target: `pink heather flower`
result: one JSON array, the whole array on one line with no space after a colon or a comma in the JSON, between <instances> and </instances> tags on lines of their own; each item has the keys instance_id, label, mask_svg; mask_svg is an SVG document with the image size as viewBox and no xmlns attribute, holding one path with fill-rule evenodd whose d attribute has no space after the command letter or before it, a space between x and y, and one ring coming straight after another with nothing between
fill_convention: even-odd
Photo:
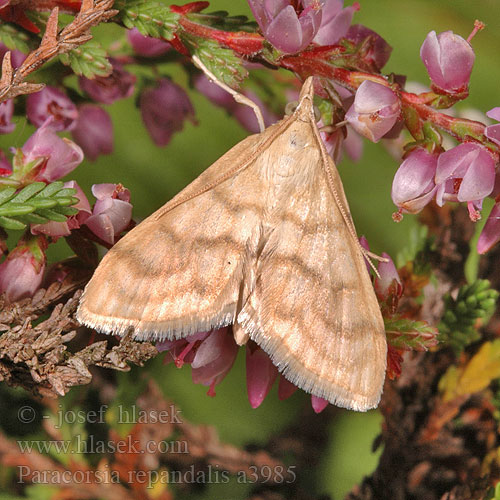
<instances>
[{"instance_id":1,"label":"pink heather flower","mask_svg":"<svg viewBox=\"0 0 500 500\"><path fill-rule=\"evenodd\" d=\"M113 128L111 119L108 113L98 105L92 104L84 104L79 107L79 116L75 126L72 131L72 136L76 143L80 145L86 157L92 161L96 160L99 155L112 153L113 149Z\"/></svg>"},{"instance_id":2,"label":"pink heather flower","mask_svg":"<svg viewBox=\"0 0 500 500\"><path fill-rule=\"evenodd\" d=\"M40 91L27 96L26 105L26 110L27 116L31 123L37 127L42 126L50 116L54 118L49 124L55 131L71 130L75 125L78 114L76 106L62 91L54 87L46 86Z\"/></svg>"},{"instance_id":3,"label":"pink heather flower","mask_svg":"<svg viewBox=\"0 0 500 500\"><path fill-rule=\"evenodd\" d=\"M320 27L312 41L320 45L335 45L340 39L345 37L348 32L354 12L360 9L357 4L343 8L343 0L325 0L322 10L322 15Z\"/></svg>"},{"instance_id":4,"label":"pink heather flower","mask_svg":"<svg viewBox=\"0 0 500 500\"><path fill-rule=\"evenodd\" d=\"M379 300L384 301L388 299L391 295L397 298L401 297L403 290L403 286L393 261L389 255L384 252L381 256L389 260L387 262L381 261L378 266L378 270L380 277L376 276L375 278L374 285Z\"/></svg>"},{"instance_id":5,"label":"pink heather flower","mask_svg":"<svg viewBox=\"0 0 500 500\"><path fill-rule=\"evenodd\" d=\"M241 125L247 130L252 133L256 133L260 132L257 120L254 112L250 107L239 104L234 101L236 105L233 110L232 114ZM266 128L277 121L278 121L278 117L268 109L259 97L255 93L250 90L246 90L242 93L252 100L261 110Z\"/></svg>"},{"instance_id":6,"label":"pink heather flower","mask_svg":"<svg viewBox=\"0 0 500 500\"><path fill-rule=\"evenodd\" d=\"M346 153L352 161L357 162L361 159L363 152L363 141L362 137L349 127L345 127L347 128L347 135L343 142L343 148Z\"/></svg>"},{"instance_id":7,"label":"pink heather flower","mask_svg":"<svg viewBox=\"0 0 500 500\"><path fill-rule=\"evenodd\" d=\"M0 177L6 177L11 175L12 173L12 168L11 164L8 160L3 150L0 150Z\"/></svg>"},{"instance_id":8,"label":"pink heather flower","mask_svg":"<svg viewBox=\"0 0 500 500\"><path fill-rule=\"evenodd\" d=\"M14 69L15 69L21 65L24 60L25 60L26 56L25 54L18 50L12 50L7 47L2 43L0 41L0 62L2 61L4 57L6 52L10 51L11 53L11 63Z\"/></svg>"},{"instance_id":9,"label":"pink heather flower","mask_svg":"<svg viewBox=\"0 0 500 500\"><path fill-rule=\"evenodd\" d=\"M443 205L445 201L451 201L468 202L471 218L476 221L479 217L479 213L474 209L474 205L480 208L482 204L482 200L493 191L495 180L495 162L487 149L478 144L472 143L463 143L439 155L435 177L435 182L438 187L436 195L436 201L439 206Z\"/></svg>"},{"instance_id":10,"label":"pink heather flower","mask_svg":"<svg viewBox=\"0 0 500 500\"><path fill-rule=\"evenodd\" d=\"M347 112L345 118L354 129L357 132L374 142L378 142L384 135L392 129L399 117L400 113L400 103L398 98L394 92L386 86L368 80L364 80L359 87L356 93L355 98L353 103Z\"/></svg>"},{"instance_id":11,"label":"pink heather flower","mask_svg":"<svg viewBox=\"0 0 500 500\"><path fill-rule=\"evenodd\" d=\"M284 400L288 398L292 395L297 391L298 387L293 384L289 381L282 375L280 375L278 390L278 397L280 400Z\"/></svg>"},{"instance_id":12,"label":"pink heather flower","mask_svg":"<svg viewBox=\"0 0 500 500\"><path fill-rule=\"evenodd\" d=\"M230 112L234 110L236 102L232 96L226 91L208 79L205 75L200 73L200 74L196 76L194 83L195 88L215 105L223 108Z\"/></svg>"},{"instance_id":13,"label":"pink heather flower","mask_svg":"<svg viewBox=\"0 0 500 500\"><path fill-rule=\"evenodd\" d=\"M127 38L135 53L141 56L148 57L154 57L162 55L171 49L171 45L167 42L161 39L142 35L136 27L127 31Z\"/></svg>"},{"instance_id":14,"label":"pink heather flower","mask_svg":"<svg viewBox=\"0 0 500 500\"><path fill-rule=\"evenodd\" d=\"M344 144L344 131L340 128L331 132L320 131L320 136L327 152L333 159L335 164L339 163L342 157L342 147ZM318 125L321 130L322 122L319 122Z\"/></svg>"},{"instance_id":15,"label":"pink heather flower","mask_svg":"<svg viewBox=\"0 0 500 500\"><path fill-rule=\"evenodd\" d=\"M486 137L490 140L496 144L500 146L500 123L497 123L486 127L485 132ZM500 122L500 107L495 107L487 112L486 115L490 118Z\"/></svg>"},{"instance_id":16,"label":"pink heather flower","mask_svg":"<svg viewBox=\"0 0 500 500\"><path fill-rule=\"evenodd\" d=\"M454 93L465 91L468 86L475 57L474 51L469 43L461 37L451 31L442 32L437 36L435 31L430 31L421 47L420 56L427 70L433 85L442 91L449 93Z\"/></svg>"},{"instance_id":17,"label":"pink heather flower","mask_svg":"<svg viewBox=\"0 0 500 500\"><path fill-rule=\"evenodd\" d=\"M264 400L278 375L278 370L271 360L267 353L261 349L258 345L251 341L246 344L246 371L248 399L252 408L257 408Z\"/></svg>"},{"instance_id":18,"label":"pink heather flower","mask_svg":"<svg viewBox=\"0 0 500 500\"><path fill-rule=\"evenodd\" d=\"M77 190L76 194L72 195L80 200L72 207L79 209L78 214L68 217L65 222L50 221L44 224L31 224L31 234L44 234L53 238L57 238L63 236L68 236L73 229L79 228L90 215L92 213L89 202L85 194L76 181L70 181L65 183L64 184L64 188L72 188Z\"/></svg>"},{"instance_id":19,"label":"pink heather flower","mask_svg":"<svg viewBox=\"0 0 500 500\"><path fill-rule=\"evenodd\" d=\"M115 243L117 237L127 228L130 223L132 215L132 206L129 202L131 193L120 184L96 184L92 186L92 193L97 199L91 215L83 222L92 232L102 240L111 245Z\"/></svg>"},{"instance_id":20,"label":"pink heather flower","mask_svg":"<svg viewBox=\"0 0 500 500\"><path fill-rule=\"evenodd\" d=\"M410 152L397 171L393 181L391 196L394 203L402 211L410 213L417 213L431 200L434 195L437 188L434 182L437 164L437 155L428 152L421 147Z\"/></svg>"},{"instance_id":21,"label":"pink heather flower","mask_svg":"<svg viewBox=\"0 0 500 500\"><path fill-rule=\"evenodd\" d=\"M251 9L266 39L281 52L289 54L298 52L306 48L311 42L320 28L322 16L321 3L316 0L304 0L297 2L298 6L297 11L289 0L248 0Z\"/></svg>"},{"instance_id":22,"label":"pink heather flower","mask_svg":"<svg viewBox=\"0 0 500 500\"><path fill-rule=\"evenodd\" d=\"M14 103L12 99L7 100L0 103L0 134L7 134L13 131L16 125L11 121L12 119L14 108Z\"/></svg>"},{"instance_id":23,"label":"pink heather flower","mask_svg":"<svg viewBox=\"0 0 500 500\"><path fill-rule=\"evenodd\" d=\"M202 384L210 387L207 395L215 396L215 392L214 388L226 375L232 367L236 358L238 351L238 345L235 343L230 326L225 328L214 330L203 340L197 350L191 363L192 369L192 378L194 383Z\"/></svg>"},{"instance_id":24,"label":"pink heather flower","mask_svg":"<svg viewBox=\"0 0 500 500\"><path fill-rule=\"evenodd\" d=\"M319 413L323 411L328 405L328 401L322 398L316 397L318 396L311 395L311 404L315 413Z\"/></svg>"},{"instance_id":25,"label":"pink heather flower","mask_svg":"<svg viewBox=\"0 0 500 500\"><path fill-rule=\"evenodd\" d=\"M169 351L169 357L166 362L173 360L178 368L182 367L184 363L190 363L192 367L192 378L194 383L199 383L210 387L207 395L215 396L215 385L221 382L232 366L237 356L238 346L234 341L230 326L219 329L194 334L182 339L159 342L156 346L159 351Z\"/></svg>"},{"instance_id":26,"label":"pink heather flower","mask_svg":"<svg viewBox=\"0 0 500 500\"><path fill-rule=\"evenodd\" d=\"M195 88L212 102L212 103L225 109L236 118L239 123L247 130L253 133L260 132L258 124L254 112L248 107L236 102L231 95L209 80L206 76L202 74L197 77L195 81ZM278 120L277 116L269 110L256 94L249 90L243 90L243 94L251 99L261 109L264 121L266 127L274 123Z\"/></svg>"},{"instance_id":27,"label":"pink heather flower","mask_svg":"<svg viewBox=\"0 0 500 500\"><path fill-rule=\"evenodd\" d=\"M195 123L194 114L194 109L186 92L181 87L167 79L159 79L157 87L144 90L140 97L140 104L142 119L154 143L158 146L164 146L169 143L174 133L183 130L184 122L187 118L193 123Z\"/></svg>"},{"instance_id":28,"label":"pink heather flower","mask_svg":"<svg viewBox=\"0 0 500 500\"><path fill-rule=\"evenodd\" d=\"M61 178L73 170L80 164L84 157L83 152L79 146L67 138L61 138L55 133L50 124L52 118L50 118L28 139L22 148L22 152L24 156L23 160L24 164L40 159L44 160L41 163L36 165L37 170L35 180L47 182L52 182Z\"/></svg>"},{"instance_id":29,"label":"pink heather flower","mask_svg":"<svg viewBox=\"0 0 500 500\"><path fill-rule=\"evenodd\" d=\"M357 45L363 43L363 48L366 52L364 55L364 60L372 63L376 69L381 70L388 61L393 48L377 33L364 25L358 24L349 27L345 38Z\"/></svg>"},{"instance_id":30,"label":"pink heather flower","mask_svg":"<svg viewBox=\"0 0 500 500\"><path fill-rule=\"evenodd\" d=\"M5 293L8 302L13 302L27 297L31 297L41 285L46 263L45 250L48 244L43 236L41 237L34 237L20 241L16 247L12 250L4 261L0 265L0 293Z\"/></svg>"},{"instance_id":31,"label":"pink heather flower","mask_svg":"<svg viewBox=\"0 0 500 500\"><path fill-rule=\"evenodd\" d=\"M84 77L79 77L79 85L93 100L105 104L111 104L114 102L131 96L134 91L134 85L136 81L136 76L124 70L122 64L115 60L112 60L113 71L109 76L103 77L97 77L93 79L88 79Z\"/></svg>"},{"instance_id":32,"label":"pink heather flower","mask_svg":"<svg viewBox=\"0 0 500 500\"><path fill-rule=\"evenodd\" d=\"M500 239L500 202L496 202L490 213L478 240L477 247L478 254L483 254L490 250Z\"/></svg>"}]
</instances>

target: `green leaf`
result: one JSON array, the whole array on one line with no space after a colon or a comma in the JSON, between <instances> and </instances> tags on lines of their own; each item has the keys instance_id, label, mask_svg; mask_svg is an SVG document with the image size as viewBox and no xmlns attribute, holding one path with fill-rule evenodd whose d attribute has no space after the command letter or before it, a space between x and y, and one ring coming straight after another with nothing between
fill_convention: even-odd
<instances>
[{"instance_id":1,"label":"green leaf","mask_svg":"<svg viewBox=\"0 0 500 500\"><path fill-rule=\"evenodd\" d=\"M479 340L480 336L477 322L481 318L482 325L489 320L494 311L496 303L499 293L495 290L490 288L490 282L487 280L478 280L473 283L461 287L455 299L449 293L444 297L445 307L445 311L438 328L440 333L439 340L450 345L457 356L462 352L465 347L475 341Z\"/></svg>"},{"instance_id":2,"label":"green leaf","mask_svg":"<svg viewBox=\"0 0 500 500\"><path fill-rule=\"evenodd\" d=\"M10 203L5 207L0 207L0 216L8 215L12 216L25 215L33 212L33 207L25 204Z\"/></svg>"},{"instance_id":3,"label":"green leaf","mask_svg":"<svg viewBox=\"0 0 500 500\"><path fill-rule=\"evenodd\" d=\"M248 76L248 72L242 63L242 61L232 50L218 46L218 43L212 40L197 40L195 41L191 40L187 40L187 44L191 45L193 54L196 54L205 66L213 73L215 77L229 86L235 88L239 87L240 83Z\"/></svg>"},{"instance_id":4,"label":"green leaf","mask_svg":"<svg viewBox=\"0 0 500 500\"><path fill-rule=\"evenodd\" d=\"M64 183L61 181L57 181L47 185L44 185L44 189L39 192L37 196L38 197L49 197L56 194L57 193L62 190Z\"/></svg>"},{"instance_id":5,"label":"green leaf","mask_svg":"<svg viewBox=\"0 0 500 500\"><path fill-rule=\"evenodd\" d=\"M57 197L73 197L77 192L77 190L73 188L63 188L54 195Z\"/></svg>"},{"instance_id":6,"label":"green leaf","mask_svg":"<svg viewBox=\"0 0 500 500\"><path fill-rule=\"evenodd\" d=\"M13 25L6 23L2 23L0 26L0 40L8 49L13 50L18 50L26 54L27 53L34 49L37 45L25 32L19 29Z\"/></svg>"},{"instance_id":7,"label":"green leaf","mask_svg":"<svg viewBox=\"0 0 500 500\"><path fill-rule=\"evenodd\" d=\"M30 184L25 187L20 191L18 193L11 201L13 203L22 203L29 199L44 189L46 183L40 182L37 182Z\"/></svg>"},{"instance_id":8,"label":"green leaf","mask_svg":"<svg viewBox=\"0 0 500 500\"><path fill-rule=\"evenodd\" d=\"M67 218L63 215L54 210L48 209L39 209L37 212L42 216L47 218L50 220L58 222L65 222Z\"/></svg>"},{"instance_id":9,"label":"green leaf","mask_svg":"<svg viewBox=\"0 0 500 500\"><path fill-rule=\"evenodd\" d=\"M54 210L63 215L70 216L78 214L79 210L77 208L71 207L59 206L54 209Z\"/></svg>"},{"instance_id":10,"label":"green leaf","mask_svg":"<svg viewBox=\"0 0 500 500\"><path fill-rule=\"evenodd\" d=\"M133 1L127 3L121 12L121 19L124 25L130 29L136 27L141 34L157 38L172 39L178 27L179 14L172 12L168 6L156 1Z\"/></svg>"},{"instance_id":11,"label":"green leaf","mask_svg":"<svg viewBox=\"0 0 500 500\"><path fill-rule=\"evenodd\" d=\"M0 190L0 205L10 200L15 196L16 190L16 189L11 187L7 187L7 188Z\"/></svg>"},{"instance_id":12,"label":"green leaf","mask_svg":"<svg viewBox=\"0 0 500 500\"><path fill-rule=\"evenodd\" d=\"M17 217L19 218L17 219L26 224L44 224L48 222L50 220L38 214L34 213L30 213L23 216Z\"/></svg>"},{"instance_id":13,"label":"green leaf","mask_svg":"<svg viewBox=\"0 0 500 500\"><path fill-rule=\"evenodd\" d=\"M60 59L62 63L71 67L75 74L91 79L97 76L108 76L112 70L112 66L108 59L105 49L97 42L93 40L81 46L72 50L65 54L60 55Z\"/></svg>"},{"instance_id":14,"label":"green leaf","mask_svg":"<svg viewBox=\"0 0 500 500\"><path fill-rule=\"evenodd\" d=\"M243 15L229 16L228 11L218 11L210 13L190 13L187 17L197 23L227 31L232 31L239 30L255 32L258 27L257 23L254 21L250 21L247 17Z\"/></svg>"},{"instance_id":15,"label":"green leaf","mask_svg":"<svg viewBox=\"0 0 500 500\"><path fill-rule=\"evenodd\" d=\"M42 224L51 220L65 223L67 216L77 215L78 209L70 206L78 203L79 199L74 196L77 190L70 188L63 188L63 182L58 181L47 185L43 182L33 183L24 187L16 194L15 189L10 187L0 190L0 225L6 229L19 230L23 229L30 223Z\"/></svg>"},{"instance_id":16,"label":"green leaf","mask_svg":"<svg viewBox=\"0 0 500 500\"><path fill-rule=\"evenodd\" d=\"M408 350L415 350L422 351L437 345L438 330L424 321L414 321L409 319L398 317L384 318L387 340L394 348Z\"/></svg>"},{"instance_id":17,"label":"green leaf","mask_svg":"<svg viewBox=\"0 0 500 500\"><path fill-rule=\"evenodd\" d=\"M25 224L17 220L10 217L0 216L0 226L6 229L13 230L21 230L25 228L26 226Z\"/></svg>"}]
</instances>

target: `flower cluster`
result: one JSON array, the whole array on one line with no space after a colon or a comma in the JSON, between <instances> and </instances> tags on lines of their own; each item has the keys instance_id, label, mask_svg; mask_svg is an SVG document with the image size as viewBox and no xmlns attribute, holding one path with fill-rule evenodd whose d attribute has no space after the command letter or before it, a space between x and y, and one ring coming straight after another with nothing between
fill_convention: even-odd
<instances>
[{"instance_id":1,"label":"flower cluster","mask_svg":"<svg viewBox=\"0 0 500 500\"><path fill-rule=\"evenodd\" d=\"M12 149L13 156L11 160L0 150L0 187L13 185L21 188L35 182L53 183L71 173L85 158L94 161L101 155L110 154L113 150L113 126L111 117L105 107L119 100L129 98L135 92L136 76L126 70L122 60L111 59L112 71L108 76L98 76L91 79L81 76L78 81L81 97L77 100L70 98L64 87L47 85L41 91L28 95L25 102L26 117L36 130L21 148ZM72 231L83 229L85 236L105 246L112 246L123 231L130 226L132 214L129 191L118 184L96 184L91 188L96 200L92 207L84 192L75 181L64 182L63 189L71 190L78 201L72 207L76 213L65 218L41 223L32 222L17 246L10 251L3 244L1 253L8 253L0 266L0 293L5 293L7 301L14 301L32 295L42 284L47 285L45 252L50 242L70 235ZM162 146L167 145L173 134L182 129L185 118L194 121L194 111L186 92L168 79L160 78L154 88L143 88L139 99L143 121L154 142ZM134 53L142 57L158 57L172 48L167 42L144 36L135 29L128 32L127 37ZM10 134L15 128L13 99L0 102L0 134ZM13 67L19 66L27 56L18 51L12 51L11 56ZM69 132L73 140L59 136L58 132ZM0 54L2 58L8 49L0 43Z\"/></svg>"},{"instance_id":2,"label":"flower cluster","mask_svg":"<svg viewBox=\"0 0 500 500\"><path fill-rule=\"evenodd\" d=\"M179 369L185 364L190 364L192 371L192 379L195 384L202 384L209 388L207 394L212 397L216 395L215 388L231 370L239 351L239 345L236 341L231 326L204 332L199 332L177 340L168 340L157 343L156 346L161 353L167 351L165 363L174 363ZM270 391L277 378L279 378L278 393L278 399L283 400L290 398L299 388L287 380L278 370L267 353L252 340L248 340L245 345L246 365L246 378L248 399L253 409L260 406ZM403 292L403 287L397 271L391 257L384 253L384 261L378 265L378 275L374 277L374 285L377 296L381 304L386 304L391 311L395 310ZM316 413L323 411L328 404L327 400L311 395L311 405ZM359 241L363 247L369 250L366 238L362 237Z\"/></svg>"},{"instance_id":3,"label":"flower cluster","mask_svg":"<svg viewBox=\"0 0 500 500\"><path fill-rule=\"evenodd\" d=\"M397 207L396 220L404 213L417 213L433 200L439 207L448 202L466 203L473 222L479 219L485 197L495 198L495 204L477 244L482 254L500 240L500 190L497 176L500 142L500 126L457 119L440 111L466 98L475 56L471 44L472 34L467 40L450 31L428 33L419 53L430 79L430 88L418 94L407 92L403 75L381 75L392 49L380 35L365 26L351 23L360 4L344 5L343 0L247 0L259 27L253 29L239 17L227 19L221 14L195 15L205 8L206 1L160 9L152 16L138 16L122 11L120 18L128 29L121 40L111 46L113 57L105 56L95 46L78 58L78 50L60 62L73 68L79 76L66 86L69 70L50 78L50 85L19 100L7 99L0 103L0 135L14 132L20 114L37 129L21 148L11 149L12 155L0 150L0 191L15 196L34 183L51 184L64 178L86 159L93 161L113 151L113 107L118 101L134 99L146 130L156 146L166 146L188 121L195 124L195 111L187 92L166 74L163 63L181 62L196 52L222 81L236 88L250 70L265 71L265 67L284 68L304 80L308 75L318 75L315 85L320 118L320 134L335 162L340 160L342 148L356 158L361 152L361 136L373 142L399 137L404 126L411 135L392 185L392 199ZM47 271L46 249L52 241L75 234L110 248L131 225L132 208L129 191L120 184L93 184L93 203L74 180L67 180L62 188L72 205L52 219L29 212L30 218L1 220L4 227L17 222L27 230L10 252L1 237L0 289L11 302L30 295L53 278ZM239 350L230 326L218 330L197 333L181 340L165 341L158 345L177 366L190 363L194 382L208 386L210 396L231 368ZM268 355L253 341L245 343L249 402L254 409L262 403L275 381L279 379L278 397L285 399L298 389L280 374ZM186 75L192 87L229 113L248 131L259 132L253 111L236 103L231 95L190 69ZM385 318L393 318L404 289L393 262L385 254L372 281ZM296 93L297 83L281 74L272 80L262 77L260 99L245 85L241 91L262 109L266 126L277 120L280 103L275 90L280 84L289 94ZM389 348L389 376L397 376L400 370L401 350ZM36 35L40 31L26 16L9 19ZM13 68L22 66L26 55L14 50L10 55ZM325 400L312 396L312 406L318 413L328 404ZM456 140L455 146L448 146L440 134L444 131ZM500 121L500 107L487 112L489 118ZM93 62L95 71L89 71L88 61ZM0 44L1 57L8 49Z\"/></svg>"}]
</instances>

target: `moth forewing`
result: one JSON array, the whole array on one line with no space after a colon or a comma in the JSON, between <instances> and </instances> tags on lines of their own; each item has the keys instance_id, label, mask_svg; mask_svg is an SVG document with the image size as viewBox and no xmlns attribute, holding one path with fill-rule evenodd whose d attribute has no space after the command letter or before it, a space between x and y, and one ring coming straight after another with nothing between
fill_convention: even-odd
<instances>
[{"instance_id":1,"label":"moth forewing","mask_svg":"<svg viewBox=\"0 0 500 500\"><path fill-rule=\"evenodd\" d=\"M314 120L312 79L308 79L302 89L298 107L293 114L259 134L253 135L236 145L172 200L129 233L108 252L87 286L78 311L79 321L101 331L123 334L132 326L137 339L172 339L233 323L238 343L244 343L249 336L267 352L286 378L301 388L338 405L358 410L366 410L378 404L385 376L386 344L383 321L354 229L338 172L323 146Z\"/></svg>"}]
</instances>

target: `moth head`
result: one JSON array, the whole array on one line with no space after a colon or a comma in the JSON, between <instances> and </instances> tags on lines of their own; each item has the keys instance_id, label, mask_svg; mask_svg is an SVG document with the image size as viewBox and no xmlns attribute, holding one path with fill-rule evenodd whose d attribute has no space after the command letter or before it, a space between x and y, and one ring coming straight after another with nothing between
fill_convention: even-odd
<instances>
[{"instance_id":1,"label":"moth head","mask_svg":"<svg viewBox=\"0 0 500 500\"><path fill-rule=\"evenodd\" d=\"M313 77L309 76L305 81L300 92L299 100L288 103L285 109L285 113L288 115L295 114L300 119L307 121L312 119L316 122L320 120L321 115L318 109L314 107L314 92Z\"/></svg>"}]
</instances>

